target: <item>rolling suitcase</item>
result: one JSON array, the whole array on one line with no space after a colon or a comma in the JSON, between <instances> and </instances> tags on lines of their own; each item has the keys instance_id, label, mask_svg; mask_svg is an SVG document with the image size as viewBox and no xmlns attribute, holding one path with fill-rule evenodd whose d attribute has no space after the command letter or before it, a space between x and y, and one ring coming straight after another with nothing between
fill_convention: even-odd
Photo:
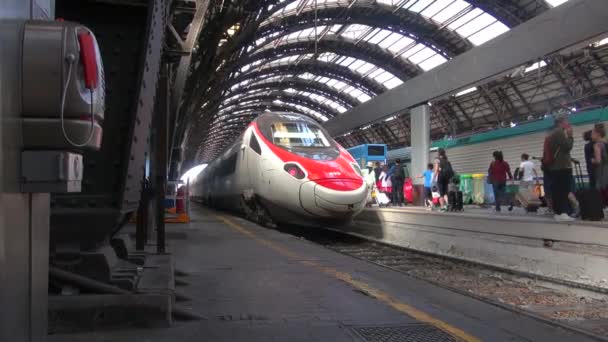
<instances>
[{"instance_id":1,"label":"rolling suitcase","mask_svg":"<svg viewBox=\"0 0 608 342\"><path fill-rule=\"evenodd\" d=\"M537 212L542 203L540 199L533 189L525 188L519 188L518 192L515 194L515 198L520 204L527 212Z\"/></svg>"},{"instance_id":2,"label":"rolling suitcase","mask_svg":"<svg viewBox=\"0 0 608 342\"><path fill-rule=\"evenodd\" d=\"M448 199L449 211L462 211L463 209L463 195L462 191L452 191L448 192Z\"/></svg>"},{"instance_id":3,"label":"rolling suitcase","mask_svg":"<svg viewBox=\"0 0 608 342\"><path fill-rule=\"evenodd\" d=\"M382 192L378 192L376 198L377 204L378 202L379 207L386 207L390 204L390 200L388 196L384 193Z\"/></svg>"},{"instance_id":4,"label":"rolling suitcase","mask_svg":"<svg viewBox=\"0 0 608 342\"><path fill-rule=\"evenodd\" d=\"M579 203L581 217L583 220L594 221L599 221L604 218L602 197L599 191L595 188L585 187L583 179L582 169L580 163L581 162L574 162L575 177L577 185L576 197Z\"/></svg>"}]
</instances>

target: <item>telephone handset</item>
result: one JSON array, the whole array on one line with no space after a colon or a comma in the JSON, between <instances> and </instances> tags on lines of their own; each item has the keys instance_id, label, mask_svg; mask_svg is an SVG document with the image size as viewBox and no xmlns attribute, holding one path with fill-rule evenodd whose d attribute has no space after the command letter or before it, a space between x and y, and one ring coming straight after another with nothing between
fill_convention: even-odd
<instances>
[{"instance_id":1,"label":"telephone handset","mask_svg":"<svg viewBox=\"0 0 608 342\"><path fill-rule=\"evenodd\" d=\"M76 44L79 50L80 63L82 64L85 89L86 87L89 91L90 95L90 119L91 123L88 137L84 143L75 143L68 135L65 129L64 120L65 100L71 78L72 69L76 60L76 56L69 54L65 57L68 64L68 70L67 77L62 97L60 119L61 117L61 126L64 137L73 147L83 147L88 145L91 141L94 135L95 127L95 114L93 109L94 103L94 98L93 94L98 85L98 72L96 42L91 32L87 30L82 31L76 28Z\"/></svg>"},{"instance_id":2,"label":"telephone handset","mask_svg":"<svg viewBox=\"0 0 608 342\"><path fill-rule=\"evenodd\" d=\"M87 31L78 33L78 42L80 46L80 60L83 66L85 86L88 90L93 90L97 88L98 80L98 74L96 52L94 38L90 32Z\"/></svg>"}]
</instances>

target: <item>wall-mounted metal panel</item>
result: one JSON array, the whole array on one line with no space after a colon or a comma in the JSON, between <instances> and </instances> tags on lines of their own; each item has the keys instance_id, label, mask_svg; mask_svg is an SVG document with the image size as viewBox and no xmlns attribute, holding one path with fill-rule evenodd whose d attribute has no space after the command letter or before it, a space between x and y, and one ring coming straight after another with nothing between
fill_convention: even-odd
<instances>
[{"instance_id":1,"label":"wall-mounted metal panel","mask_svg":"<svg viewBox=\"0 0 608 342\"><path fill-rule=\"evenodd\" d=\"M148 7L132 6L123 6L116 2L76 2L64 0L57 2L57 15L66 19L79 22L91 29L96 35L105 67L106 105L102 146L99 151L86 151L85 156L84 176L81 194L54 195L51 223L52 242L79 243L81 248L92 248L103 241L122 224L125 215L136 210L139 197L140 184L144 170L154 104L159 67L162 53L167 9L167 0L149 0Z\"/></svg>"}]
</instances>

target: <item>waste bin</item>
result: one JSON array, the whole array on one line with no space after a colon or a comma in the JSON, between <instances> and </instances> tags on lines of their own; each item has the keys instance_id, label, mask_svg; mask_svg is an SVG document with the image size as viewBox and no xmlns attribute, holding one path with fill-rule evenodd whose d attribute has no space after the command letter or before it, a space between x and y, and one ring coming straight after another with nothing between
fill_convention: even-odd
<instances>
[{"instance_id":1,"label":"waste bin","mask_svg":"<svg viewBox=\"0 0 608 342\"><path fill-rule=\"evenodd\" d=\"M484 194L485 192L485 175L483 174L473 174L472 176L473 188L473 194L472 199L474 204L480 204L478 205L484 204L485 200Z\"/></svg>"},{"instance_id":2,"label":"waste bin","mask_svg":"<svg viewBox=\"0 0 608 342\"><path fill-rule=\"evenodd\" d=\"M466 204L470 204L472 200L473 190L473 182L472 175L470 174L462 174L460 177L460 190L463 194L463 203Z\"/></svg>"},{"instance_id":3,"label":"waste bin","mask_svg":"<svg viewBox=\"0 0 608 342\"><path fill-rule=\"evenodd\" d=\"M485 176L484 179L484 199L486 204L493 204L495 200L494 192L493 189L492 184L488 183L487 176Z\"/></svg>"}]
</instances>

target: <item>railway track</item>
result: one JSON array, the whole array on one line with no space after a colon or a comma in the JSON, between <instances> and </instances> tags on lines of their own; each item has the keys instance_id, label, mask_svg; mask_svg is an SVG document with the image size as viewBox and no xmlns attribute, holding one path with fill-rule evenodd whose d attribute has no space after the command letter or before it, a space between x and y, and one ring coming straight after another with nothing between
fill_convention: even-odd
<instances>
[{"instance_id":1,"label":"railway track","mask_svg":"<svg viewBox=\"0 0 608 342\"><path fill-rule=\"evenodd\" d=\"M291 226L276 228L280 231L303 238L340 253L373 263L459 293L476 298L485 302L572 330L591 336L600 341L608 341L608 298L606 294L559 284L548 281L468 262L440 256L431 255L394 246L367 240L363 238L327 229L312 229L303 227Z\"/></svg>"}]
</instances>

